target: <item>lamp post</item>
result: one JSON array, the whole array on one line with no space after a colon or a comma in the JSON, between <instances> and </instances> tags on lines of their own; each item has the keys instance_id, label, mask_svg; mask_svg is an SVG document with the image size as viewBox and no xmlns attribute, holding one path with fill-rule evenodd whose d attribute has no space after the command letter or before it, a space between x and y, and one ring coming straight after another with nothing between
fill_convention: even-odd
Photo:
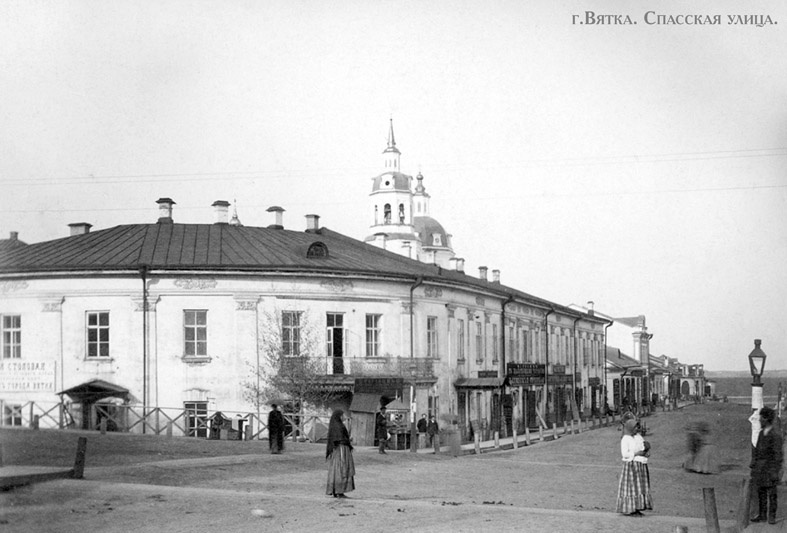
<instances>
[{"instance_id":1,"label":"lamp post","mask_svg":"<svg viewBox=\"0 0 787 533\"><path fill-rule=\"evenodd\" d=\"M752 414L749 419L752 426L752 432L751 439L753 448L756 445L757 440L761 427L759 415L759 411L763 406L763 385L761 381L761 377L763 373L766 355L761 349L761 339L754 339L755 348L748 356L750 366L750 370L753 378L752 387Z\"/></svg>"}]
</instances>

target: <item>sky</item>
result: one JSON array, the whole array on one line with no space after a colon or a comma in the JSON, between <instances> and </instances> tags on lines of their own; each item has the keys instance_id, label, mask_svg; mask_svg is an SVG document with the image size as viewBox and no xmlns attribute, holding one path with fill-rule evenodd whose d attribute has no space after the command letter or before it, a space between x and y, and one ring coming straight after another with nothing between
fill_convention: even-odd
<instances>
[{"instance_id":1,"label":"sky","mask_svg":"<svg viewBox=\"0 0 787 533\"><path fill-rule=\"evenodd\" d=\"M126 1L5 1L0 6L0 239L15 231L28 244L68 236L70 222L88 222L97 230L121 224L156 222L158 197L175 199L174 222L213 223L213 201L233 202L243 225L264 226L274 223L268 206L283 206L286 229L306 229L305 214L318 214L322 225L361 240L371 233L368 207L372 177L380 173L391 118L405 174L423 174L433 214L453 237L454 250L471 275L481 266L501 270L501 283L563 305L594 303L595 309L613 317L646 315L653 355L666 355L713 370L746 370L754 338L762 339L767 368L787 368L787 72L787 5L781 0L508 1ZM658 15L721 15L720 25L646 24ZM628 15L635 25L585 24L587 13ZM768 15L765 26L727 23L737 15Z\"/></svg>"}]
</instances>

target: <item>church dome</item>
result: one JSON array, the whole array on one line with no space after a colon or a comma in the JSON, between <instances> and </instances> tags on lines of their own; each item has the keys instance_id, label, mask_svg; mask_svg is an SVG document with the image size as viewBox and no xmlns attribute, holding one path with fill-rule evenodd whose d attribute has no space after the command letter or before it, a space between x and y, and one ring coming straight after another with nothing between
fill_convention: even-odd
<instances>
[{"instance_id":1,"label":"church dome","mask_svg":"<svg viewBox=\"0 0 787 533\"><path fill-rule=\"evenodd\" d=\"M433 218L428 216L416 216L413 220L415 230L418 234L423 247L436 247L450 249L449 236L441 224Z\"/></svg>"},{"instance_id":2,"label":"church dome","mask_svg":"<svg viewBox=\"0 0 787 533\"><path fill-rule=\"evenodd\" d=\"M390 172L386 172L374 178L372 191L373 193L382 190L395 190L409 192L410 190L410 184L412 180L411 176L398 172L392 171Z\"/></svg>"}]
</instances>

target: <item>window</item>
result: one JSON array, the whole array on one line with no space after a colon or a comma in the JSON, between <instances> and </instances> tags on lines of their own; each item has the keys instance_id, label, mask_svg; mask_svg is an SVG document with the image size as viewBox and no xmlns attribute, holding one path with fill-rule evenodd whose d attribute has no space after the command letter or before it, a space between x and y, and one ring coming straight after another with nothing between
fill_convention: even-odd
<instances>
[{"instance_id":1,"label":"window","mask_svg":"<svg viewBox=\"0 0 787 533\"><path fill-rule=\"evenodd\" d=\"M184 355L187 357L207 357L207 310L186 310L184 313Z\"/></svg>"},{"instance_id":2,"label":"window","mask_svg":"<svg viewBox=\"0 0 787 533\"><path fill-rule=\"evenodd\" d=\"M457 344L458 348L458 360L462 362L465 358L465 321L462 319L458 319L458 340Z\"/></svg>"},{"instance_id":3,"label":"window","mask_svg":"<svg viewBox=\"0 0 787 533\"><path fill-rule=\"evenodd\" d=\"M427 319L427 357L434 358L438 357L437 328L437 317L429 316Z\"/></svg>"},{"instance_id":4,"label":"window","mask_svg":"<svg viewBox=\"0 0 787 533\"><path fill-rule=\"evenodd\" d=\"M21 358L21 315L2 315L2 320L0 323L0 329L2 333L0 340L2 344L2 358Z\"/></svg>"},{"instance_id":5,"label":"window","mask_svg":"<svg viewBox=\"0 0 787 533\"><path fill-rule=\"evenodd\" d=\"M385 204L384 207L384 224L390 224L391 222L391 205L389 204Z\"/></svg>"},{"instance_id":6,"label":"window","mask_svg":"<svg viewBox=\"0 0 787 533\"><path fill-rule=\"evenodd\" d=\"M6 403L3 407L3 424L6 426L23 426L22 405L15 405Z\"/></svg>"},{"instance_id":7,"label":"window","mask_svg":"<svg viewBox=\"0 0 787 533\"><path fill-rule=\"evenodd\" d=\"M482 326L481 322L476 322L476 360L479 362L483 360L483 345Z\"/></svg>"},{"instance_id":8,"label":"window","mask_svg":"<svg viewBox=\"0 0 787 533\"><path fill-rule=\"evenodd\" d=\"M109 357L110 353L109 346L110 335L109 334L109 312L87 312L87 358Z\"/></svg>"},{"instance_id":9,"label":"window","mask_svg":"<svg viewBox=\"0 0 787 533\"><path fill-rule=\"evenodd\" d=\"M433 245L436 246L442 246L441 236L439 233L435 233L432 235L433 239Z\"/></svg>"},{"instance_id":10,"label":"window","mask_svg":"<svg viewBox=\"0 0 787 533\"><path fill-rule=\"evenodd\" d=\"M207 402L193 401L195 402L184 402L184 409L186 412L186 435L190 437L194 437L207 438L207 433L208 423L207 416L208 406Z\"/></svg>"},{"instance_id":11,"label":"window","mask_svg":"<svg viewBox=\"0 0 787 533\"><path fill-rule=\"evenodd\" d=\"M366 314L366 357L380 357L380 332L381 334L380 323L381 315L377 314Z\"/></svg>"},{"instance_id":12,"label":"window","mask_svg":"<svg viewBox=\"0 0 787 533\"><path fill-rule=\"evenodd\" d=\"M517 338L515 335L515 329L512 323L508 328L508 346L506 356L509 360L516 360L517 354L516 349L515 351Z\"/></svg>"},{"instance_id":13,"label":"window","mask_svg":"<svg viewBox=\"0 0 787 533\"><path fill-rule=\"evenodd\" d=\"M399 222L402 224L406 223L405 222L405 215L404 204L399 204Z\"/></svg>"},{"instance_id":14,"label":"window","mask_svg":"<svg viewBox=\"0 0 787 533\"><path fill-rule=\"evenodd\" d=\"M282 311L282 345L283 355L288 356L295 356L300 355L300 322L301 312L295 311Z\"/></svg>"}]
</instances>

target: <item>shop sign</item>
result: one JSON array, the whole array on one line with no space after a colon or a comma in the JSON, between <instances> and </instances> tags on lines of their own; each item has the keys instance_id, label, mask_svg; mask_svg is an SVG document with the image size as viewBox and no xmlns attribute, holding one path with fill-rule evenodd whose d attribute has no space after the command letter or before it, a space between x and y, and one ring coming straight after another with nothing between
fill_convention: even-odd
<instances>
[{"instance_id":1,"label":"shop sign","mask_svg":"<svg viewBox=\"0 0 787 533\"><path fill-rule=\"evenodd\" d=\"M507 368L507 374L509 377L516 376L539 376L543 378L546 374L546 367L544 364L528 363L508 363Z\"/></svg>"},{"instance_id":2,"label":"shop sign","mask_svg":"<svg viewBox=\"0 0 787 533\"><path fill-rule=\"evenodd\" d=\"M629 375L632 377L644 377L645 373L646 372L642 369L635 369L630 371Z\"/></svg>"},{"instance_id":3,"label":"shop sign","mask_svg":"<svg viewBox=\"0 0 787 533\"><path fill-rule=\"evenodd\" d=\"M402 378L366 378L356 377L354 385L354 393L373 393L392 394L401 393L404 383Z\"/></svg>"},{"instance_id":4,"label":"shop sign","mask_svg":"<svg viewBox=\"0 0 787 533\"><path fill-rule=\"evenodd\" d=\"M600 378L598 377L592 377L588 379L588 385L591 386L600 386Z\"/></svg>"},{"instance_id":5,"label":"shop sign","mask_svg":"<svg viewBox=\"0 0 787 533\"><path fill-rule=\"evenodd\" d=\"M496 370L479 370L478 373L478 378L497 378L498 376L498 371Z\"/></svg>"},{"instance_id":6,"label":"shop sign","mask_svg":"<svg viewBox=\"0 0 787 533\"><path fill-rule=\"evenodd\" d=\"M565 365L558 364L554 364L552 367L552 374L564 374L566 373L566 369Z\"/></svg>"},{"instance_id":7,"label":"shop sign","mask_svg":"<svg viewBox=\"0 0 787 533\"><path fill-rule=\"evenodd\" d=\"M55 392L55 373L56 365L54 361L5 360L0 360L0 392Z\"/></svg>"}]
</instances>

